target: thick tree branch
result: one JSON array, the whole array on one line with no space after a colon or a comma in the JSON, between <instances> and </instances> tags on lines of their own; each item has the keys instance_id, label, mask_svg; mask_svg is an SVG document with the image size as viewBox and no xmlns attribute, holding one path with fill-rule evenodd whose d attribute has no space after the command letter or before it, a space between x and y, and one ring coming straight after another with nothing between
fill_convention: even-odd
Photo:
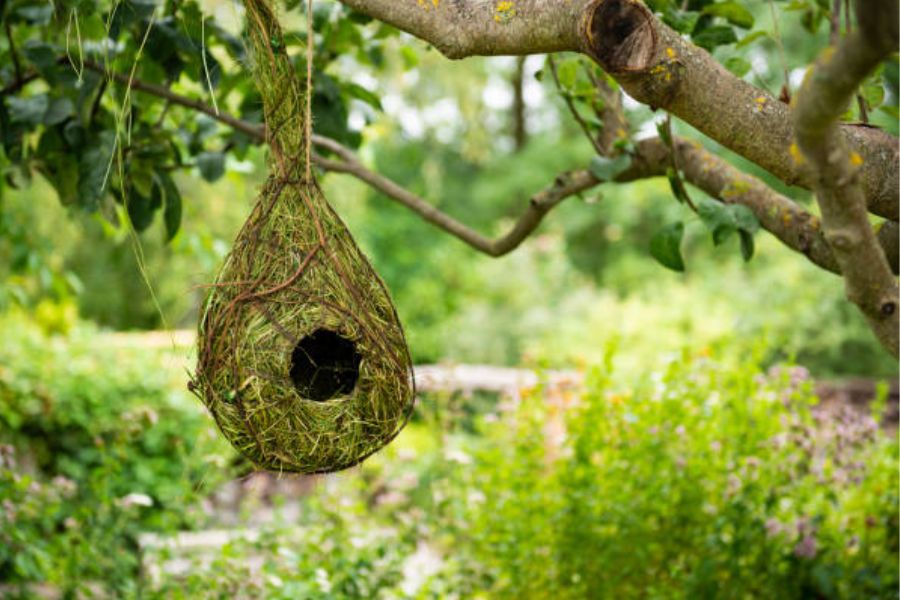
<instances>
[{"instance_id":1,"label":"thick tree branch","mask_svg":"<svg viewBox=\"0 0 900 600\"><path fill-rule=\"evenodd\" d=\"M518 0L514 2L497 2L493 0L339 0L345 5L427 41L449 58L461 58L473 55L513 55L549 53L577 48L580 44L580 23L583 13L584 0Z\"/></svg>"},{"instance_id":2,"label":"thick tree branch","mask_svg":"<svg viewBox=\"0 0 900 600\"><path fill-rule=\"evenodd\" d=\"M896 49L898 41L898 6L896 0L880 0L868 2L858 2L855 9L861 26L844 38L837 48L829 47L808 71L803 85L797 95L794 113L798 144L816 175L814 187L822 213L826 237L843 272L848 298L860 308L883 345L895 356L899 354L900 330L900 288L888 265L887 259L869 222L865 204L866 198L859 177L859 167L866 158L847 148L846 142L840 134L838 122L864 79L887 55Z\"/></svg>"},{"instance_id":3,"label":"thick tree branch","mask_svg":"<svg viewBox=\"0 0 900 600\"><path fill-rule=\"evenodd\" d=\"M788 106L769 94L732 75L702 49L691 44L652 15L643 5L635 0L535 0L515 3L515 12L497 21L496 3L479 0L457 1L340 0L343 4L395 26L434 45L451 59L474 55L519 54L569 50L587 53L618 81L629 95L651 107L665 109L720 143L761 166L785 182L811 188L814 182L811 172L791 155L794 134ZM896 138L874 128L845 125L840 128L846 144L864 159L861 180L870 211L891 220L898 220L900 180L900 155Z\"/></svg>"},{"instance_id":4,"label":"thick tree branch","mask_svg":"<svg viewBox=\"0 0 900 600\"><path fill-rule=\"evenodd\" d=\"M822 236L818 220L789 199L775 192L760 180L744 173L697 144L677 139L674 144L679 154L679 162L688 181L708 194L725 202L744 204L754 211L763 227L792 249L805 255L814 263L829 271L839 272L836 262ZM324 170L349 174L366 183L386 196L406 206L430 222L457 237L474 248L492 256L500 256L514 250L539 225L546 213L567 198L602 183L588 171L581 170L563 174L549 186L532 197L526 210L509 232L498 239L491 239L464 225L391 180L366 168L351 150L333 139L313 133L312 139L315 145L334 154L341 160L333 160L314 153L313 161ZM105 70L102 65L87 60L84 68L105 74L113 81L130 86L135 90L163 98L172 104L198 111L249 136L258 143L265 143L264 126L246 122L195 99L178 94L167 88ZM666 167L670 164L669 149L658 138L637 143L631 167L617 177L616 181L623 182L664 175ZM898 228L892 221L881 227L880 235L887 250L896 245ZM892 267L897 270L897 252L893 251Z\"/></svg>"}]
</instances>

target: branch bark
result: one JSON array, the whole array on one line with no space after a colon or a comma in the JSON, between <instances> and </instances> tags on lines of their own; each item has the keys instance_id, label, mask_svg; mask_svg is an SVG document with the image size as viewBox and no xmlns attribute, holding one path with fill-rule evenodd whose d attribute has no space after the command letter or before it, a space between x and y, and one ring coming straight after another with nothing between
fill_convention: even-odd
<instances>
[{"instance_id":1,"label":"branch bark","mask_svg":"<svg viewBox=\"0 0 900 600\"><path fill-rule=\"evenodd\" d=\"M805 255L813 263L834 273L841 273L830 248L823 237L819 220L788 198L776 193L762 181L739 170L695 143L677 139L673 143L687 181L723 202L743 204L753 210L763 227L790 248ZM313 133L313 144L334 154L339 160L328 159L314 152L312 161L324 170L348 174L366 183L389 198L406 206L428 221L478 250L492 256L501 256L518 247L538 226L546 214L565 199L602 183L588 171L580 170L562 174L549 186L532 197L526 210L509 232L499 238L491 239L447 215L393 181L365 167L351 150L333 139ZM195 99L178 94L167 88L106 70L100 63L85 61L85 68L104 74L113 81L165 99L171 103L203 113L262 143L267 139L262 124L248 123ZM615 181L624 182L664 175L670 161L669 150L661 140L655 138L637 143L631 167L617 177ZM892 270L898 272L898 228L894 222L885 222L879 233L879 240L891 260Z\"/></svg>"},{"instance_id":2,"label":"branch bark","mask_svg":"<svg viewBox=\"0 0 900 600\"><path fill-rule=\"evenodd\" d=\"M843 272L848 298L860 308L884 347L897 357L900 352L900 310L900 288L888 265L888 261L868 220L865 195L858 168L866 158L847 148L846 140L840 135L838 122L864 79L887 55L896 49L898 41L898 6L895 0L856 2L856 13L861 26L845 37L837 47L829 47L810 69L797 95L794 113L798 145L815 173L814 187L822 214L827 239Z\"/></svg>"},{"instance_id":3,"label":"branch bark","mask_svg":"<svg viewBox=\"0 0 900 600\"><path fill-rule=\"evenodd\" d=\"M732 75L702 49L691 44L653 16L645 6L635 0L536 0L515 2L515 11L502 19L496 14L498 3L475 0L463 2L400 2L396 0L340 0L343 4L395 26L434 45L451 59L474 55L521 54L561 51L580 51L592 57L634 98L652 107L665 109L720 143L762 167L783 181L812 189L814 176L791 152L794 134L788 106L769 94ZM861 181L870 212L897 221L900 208L900 156L897 139L875 128L844 125L839 128L846 144L864 159Z\"/></svg>"},{"instance_id":4,"label":"branch bark","mask_svg":"<svg viewBox=\"0 0 900 600\"><path fill-rule=\"evenodd\" d=\"M581 32L578 26L582 17L585 0L518 0L514 2L497 2L492 0L345 0L339 0L345 5L427 41L449 58L456 59L474 55L515 55L549 53L579 48Z\"/></svg>"}]
</instances>

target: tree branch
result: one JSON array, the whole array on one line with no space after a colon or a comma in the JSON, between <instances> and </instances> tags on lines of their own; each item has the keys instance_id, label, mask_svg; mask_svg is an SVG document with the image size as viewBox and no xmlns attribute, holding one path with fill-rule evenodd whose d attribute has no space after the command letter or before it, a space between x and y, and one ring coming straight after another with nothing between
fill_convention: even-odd
<instances>
[{"instance_id":1,"label":"tree branch","mask_svg":"<svg viewBox=\"0 0 900 600\"><path fill-rule=\"evenodd\" d=\"M898 41L898 8L896 0L880 0L869 2L858 2L855 9L861 26L845 37L837 47L829 47L809 70L797 95L794 116L798 145L815 174L814 187L822 213L826 237L843 272L848 298L860 308L883 345L896 357L900 352L900 321L898 307L900 288L888 265L888 261L868 220L865 194L859 178L859 166L866 159L848 148L840 133L838 122L865 77L890 53L896 49Z\"/></svg>"},{"instance_id":2,"label":"tree branch","mask_svg":"<svg viewBox=\"0 0 900 600\"><path fill-rule=\"evenodd\" d=\"M568 50L582 52L595 59L633 98L652 107L665 109L715 140L761 166L783 181L811 189L814 183L812 173L792 157L793 129L788 106L769 94L732 75L702 49L691 44L653 16L647 8L635 0L536 0L516 2L514 13L498 21L494 2L479 0L460 2L418 2L419 6L395 0L340 0L343 4L394 26L434 45L447 56L455 59L473 55L522 54ZM840 127L845 143L864 159L861 180L870 212L897 221L900 208L900 157L896 138L877 129L845 125Z\"/></svg>"},{"instance_id":3,"label":"tree branch","mask_svg":"<svg viewBox=\"0 0 900 600\"><path fill-rule=\"evenodd\" d=\"M744 173L695 143L678 139L674 142L686 180L721 201L747 205L756 214L763 227L792 249L805 255L814 263L827 270L838 273L839 269L830 249L822 236L818 219L787 198L775 192L760 180ZM447 215L390 179L366 168L352 151L335 140L314 133L312 137L314 145L332 153L341 160L333 160L314 153L312 161L325 170L352 175L385 195L409 208L428 221L488 255L500 256L514 250L538 226L545 215L565 199L602 183L588 171L580 170L562 174L549 186L532 197L526 210L509 232L500 238L490 239ZM106 70L103 66L92 61L85 61L85 68L104 74L112 80L138 91L164 98L172 104L198 111L249 136L258 144L266 141L263 125L246 122L195 99L178 94L167 88ZM670 162L669 149L657 138L638 142L630 167L616 178L617 183L664 175ZM880 235L887 249L896 244L898 227L892 221L882 226ZM892 267L897 270L897 252L893 251Z\"/></svg>"},{"instance_id":4,"label":"tree branch","mask_svg":"<svg viewBox=\"0 0 900 600\"><path fill-rule=\"evenodd\" d=\"M514 2L496 2L492 0L406 0L339 0L345 5L429 42L448 58L455 59L475 55L514 55L547 53L580 48L580 26L585 0L518 0Z\"/></svg>"},{"instance_id":5,"label":"tree branch","mask_svg":"<svg viewBox=\"0 0 900 600\"><path fill-rule=\"evenodd\" d=\"M357 161L342 155L343 161L333 163L325 159L323 166L327 170L349 174L366 183L383 194L412 210L425 220L453 235L475 249L493 257L502 256L517 248L537 227L549 211L566 199L598 184L599 180L585 169L561 174L547 187L531 197L525 210L508 232L499 238L490 239L436 208L425 200L385 177L366 168Z\"/></svg>"}]
</instances>

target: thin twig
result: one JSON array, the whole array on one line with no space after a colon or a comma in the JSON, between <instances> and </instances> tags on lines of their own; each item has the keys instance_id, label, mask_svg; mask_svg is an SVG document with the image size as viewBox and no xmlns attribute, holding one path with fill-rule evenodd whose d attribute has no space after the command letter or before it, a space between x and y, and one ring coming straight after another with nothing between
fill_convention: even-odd
<instances>
[{"instance_id":1,"label":"thin twig","mask_svg":"<svg viewBox=\"0 0 900 600\"><path fill-rule=\"evenodd\" d=\"M584 134L589 140L597 154L603 154L603 149L598 141L591 132L589 127L582 117L572 101L571 96L566 90L563 90L559 80L555 63L552 55L548 55L547 60L556 86L564 100L570 112L582 130Z\"/></svg>"}]
</instances>

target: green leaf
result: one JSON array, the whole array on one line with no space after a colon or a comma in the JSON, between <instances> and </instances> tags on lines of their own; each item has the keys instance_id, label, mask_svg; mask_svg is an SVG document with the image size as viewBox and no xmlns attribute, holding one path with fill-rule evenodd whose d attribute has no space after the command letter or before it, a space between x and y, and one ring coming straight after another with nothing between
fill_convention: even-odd
<instances>
[{"instance_id":1,"label":"green leaf","mask_svg":"<svg viewBox=\"0 0 900 600\"><path fill-rule=\"evenodd\" d=\"M709 51L713 50L718 46L734 43L737 39L732 26L713 26L707 28L692 38L695 44Z\"/></svg>"},{"instance_id":2,"label":"green leaf","mask_svg":"<svg viewBox=\"0 0 900 600\"><path fill-rule=\"evenodd\" d=\"M13 14L17 19L32 25L45 25L49 24L52 18L54 8L54 4L49 1L45 3L27 4L21 5L15 8Z\"/></svg>"},{"instance_id":3,"label":"green leaf","mask_svg":"<svg viewBox=\"0 0 900 600\"><path fill-rule=\"evenodd\" d=\"M82 206L91 211L96 210L104 193L107 173L115 146L115 134L110 131L103 131L88 144L79 161L79 180L78 185L79 199Z\"/></svg>"},{"instance_id":4,"label":"green leaf","mask_svg":"<svg viewBox=\"0 0 900 600\"><path fill-rule=\"evenodd\" d=\"M70 99L66 97L52 99L43 117L43 124L50 126L59 124L75 114L75 110L74 105Z\"/></svg>"},{"instance_id":5,"label":"green leaf","mask_svg":"<svg viewBox=\"0 0 900 600\"><path fill-rule=\"evenodd\" d=\"M743 48L751 44L755 41L761 38L770 37L767 31L757 30L746 35L738 42L735 47L739 49Z\"/></svg>"},{"instance_id":6,"label":"green leaf","mask_svg":"<svg viewBox=\"0 0 900 600\"><path fill-rule=\"evenodd\" d=\"M701 198L696 204L698 214L712 235L713 243L718 246L736 231L742 234L742 252L747 243L744 239L748 235L752 241L752 236L760 227L758 219L750 209L742 205L726 204L707 198ZM752 242L750 255L752 255Z\"/></svg>"},{"instance_id":7,"label":"green leaf","mask_svg":"<svg viewBox=\"0 0 900 600\"><path fill-rule=\"evenodd\" d=\"M672 141L669 122L666 118L664 120L658 123L656 127L659 136L665 145L671 147L672 145Z\"/></svg>"},{"instance_id":8,"label":"green leaf","mask_svg":"<svg viewBox=\"0 0 900 600\"><path fill-rule=\"evenodd\" d=\"M740 3L732 1L727 1L714 4L709 4L703 8L703 14L725 18L730 23L739 27L747 29L752 28L754 24L754 18L751 12L744 6Z\"/></svg>"},{"instance_id":9,"label":"green leaf","mask_svg":"<svg viewBox=\"0 0 900 600\"><path fill-rule=\"evenodd\" d=\"M728 59L724 62L724 66L737 77L742 77L748 73L751 68L751 64L746 60L744 58L735 56Z\"/></svg>"},{"instance_id":10,"label":"green leaf","mask_svg":"<svg viewBox=\"0 0 900 600\"><path fill-rule=\"evenodd\" d=\"M746 206L734 204L729 206L729 209L733 216L735 224L738 229L746 231L752 234L757 232L760 227L759 221L751 209Z\"/></svg>"},{"instance_id":11,"label":"green leaf","mask_svg":"<svg viewBox=\"0 0 900 600\"><path fill-rule=\"evenodd\" d=\"M213 182L219 179L224 173L224 154L220 152L202 152L196 156L196 163L201 175L206 181Z\"/></svg>"},{"instance_id":12,"label":"green leaf","mask_svg":"<svg viewBox=\"0 0 900 600\"><path fill-rule=\"evenodd\" d=\"M87 134L85 127L75 120L66 123L63 132L63 137L70 147L76 149L80 148L84 144Z\"/></svg>"},{"instance_id":13,"label":"green leaf","mask_svg":"<svg viewBox=\"0 0 900 600\"><path fill-rule=\"evenodd\" d=\"M154 199L143 195L134 186L129 186L126 198L126 208L132 225L137 232L142 232L147 229L152 222L154 210Z\"/></svg>"},{"instance_id":14,"label":"green leaf","mask_svg":"<svg viewBox=\"0 0 900 600\"><path fill-rule=\"evenodd\" d=\"M18 122L34 126L41 124L47 111L49 104L49 98L47 94L39 94L34 96L24 97L10 96L8 99L8 104L10 120L14 123Z\"/></svg>"},{"instance_id":15,"label":"green leaf","mask_svg":"<svg viewBox=\"0 0 900 600\"><path fill-rule=\"evenodd\" d=\"M163 217L166 234L166 241L172 240L175 236L180 228L182 220L182 198L178 189L168 173L158 171L156 180L159 192L162 196L163 206Z\"/></svg>"},{"instance_id":16,"label":"green leaf","mask_svg":"<svg viewBox=\"0 0 900 600\"><path fill-rule=\"evenodd\" d=\"M753 234L747 231L742 229L739 232L742 256L745 261L750 261L753 257L755 248Z\"/></svg>"},{"instance_id":17,"label":"green leaf","mask_svg":"<svg viewBox=\"0 0 900 600\"><path fill-rule=\"evenodd\" d=\"M419 64L419 56L415 49L405 45L400 48L401 57L402 57L405 69L409 70L415 67Z\"/></svg>"},{"instance_id":18,"label":"green leaf","mask_svg":"<svg viewBox=\"0 0 900 600\"><path fill-rule=\"evenodd\" d=\"M699 12L691 11L684 11L672 8L667 9L663 12L663 21L681 34L688 34L694 30L701 15Z\"/></svg>"},{"instance_id":19,"label":"green leaf","mask_svg":"<svg viewBox=\"0 0 900 600\"><path fill-rule=\"evenodd\" d=\"M885 95L885 90L882 77L879 76L872 79L863 85L860 90L869 110L874 110L881 106L884 101Z\"/></svg>"},{"instance_id":20,"label":"green leaf","mask_svg":"<svg viewBox=\"0 0 900 600\"><path fill-rule=\"evenodd\" d=\"M348 96L362 101L376 109L381 111L382 107L379 96L365 88L353 82L348 82L343 84L344 91Z\"/></svg>"},{"instance_id":21,"label":"green leaf","mask_svg":"<svg viewBox=\"0 0 900 600\"><path fill-rule=\"evenodd\" d=\"M666 171L666 175L672 191L678 202L690 204L690 198L682 180L678 175L674 168L668 167Z\"/></svg>"},{"instance_id":22,"label":"green leaf","mask_svg":"<svg viewBox=\"0 0 900 600\"><path fill-rule=\"evenodd\" d=\"M664 227L651 237L650 244L650 253L658 262L667 268L679 272L683 272L685 267L680 248L684 233L684 224L680 221Z\"/></svg>"},{"instance_id":23,"label":"green leaf","mask_svg":"<svg viewBox=\"0 0 900 600\"><path fill-rule=\"evenodd\" d=\"M57 54L53 47L48 44L34 40L30 40L23 45L22 53L30 63L34 66L38 73L52 85L57 81Z\"/></svg>"},{"instance_id":24,"label":"green leaf","mask_svg":"<svg viewBox=\"0 0 900 600\"><path fill-rule=\"evenodd\" d=\"M560 62L557 68L557 78L562 88L566 89L570 89L574 87L577 79L579 64L579 60L576 58L570 58Z\"/></svg>"},{"instance_id":25,"label":"green leaf","mask_svg":"<svg viewBox=\"0 0 900 600\"><path fill-rule=\"evenodd\" d=\"M589 168L590 172L596 177L602 181L611 181L630 166L631 162L631 157L625 153L612 158L597 155L592 158Z\"/></svg>"}]
</instances>

